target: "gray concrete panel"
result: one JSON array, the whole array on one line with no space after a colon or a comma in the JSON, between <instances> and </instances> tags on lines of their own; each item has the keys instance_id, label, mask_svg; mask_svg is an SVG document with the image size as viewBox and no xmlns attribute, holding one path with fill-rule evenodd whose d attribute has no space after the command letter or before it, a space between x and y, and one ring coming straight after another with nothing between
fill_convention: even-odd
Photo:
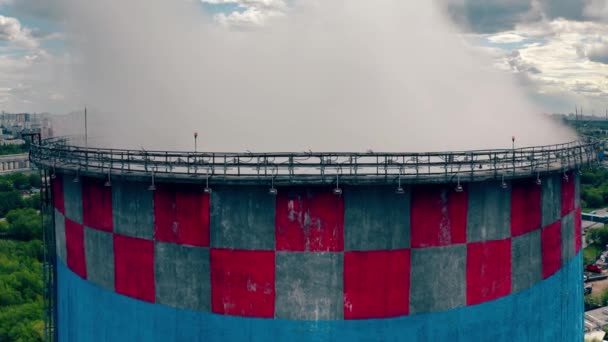
<instances>
[{"instance_id":1,"label":"gray concrete panel","mask_svg":"<svg viewBox=\"0 0 608 342\"><path fill-rule=\"evenodd\" d=\"M541 230L539 229L517 237L512 239L512 292L517 292L529 288L542 280L542 261L541 238Z\"/></svg>"},{"instance_id":2,"label":"gray concrete panel","mask_svg":"<svg viewBox=\"0 0 608 342\"><path fill-rule=\"evenodd\" d=\"M57 258L63 261L67 266L67 252L66 248L65 225L65 218L56 208L54 211L55 230L55 234L56 248Z\"/></svg>"},{"instance_id":3,"label":"gray concrete panel","mask_svg":"<svg viewBox=\"0 0 608 342\"><path fill-rule=\"evenodd\" d=\"M276 196L269 195L267 187L252 186L230 187L215 187L211 199L211 216L210 220L211 230L210 234L211 242L211 247L220 248L228 248L250 250L275 250L275 226Z\"/></svg>"},{"instance_id":4,"label":"gray concrete panel","mask_svg":"<svg viewBox=\"0 0 608 342\"><path fill-rule=\"evenodd\" d=\"M115 271L114 263L113 234L87 227L84 227L84 234L85 258L87 273L87 280L109 290L114 291L114 269Z\"/></svg>"},{"instance_id":5,"label":"gray concrete panel","mask_svg":"<svg viewBox=\"0 0 608 342\"><path fill-rule=\"evenodd\" d=\"M541 191L542 197L542 227L545 227L557 221L561 218L561 175L552 175L542 179L542 187Z\"/></svg>"},{"instance_id":6,"label":"gray concrete panel","mask_svg":"<svg viewBox=\"0 0 608 342\"><path fill-rule=\"evenodd\" d=\"M138 182L112 181L112 203L114 231L119 234L146 239L153 239L154 233L153 191L148 190L149 184Z\"/></svg>"},{"instance_id":7,"label":"gray concrete panel","mask_svg":"<svg viewBox=\"0 0 608 342\"><path fill-rule=\"evenodd\" d=\"M442 311L466 305L466 245L453 245L445 247L417 249L411 249L411 277L410 300L410 314L427 312Z\"/></svg>"},{"instance_id":8,"label":"gray concrete panel","mask_svg":"<svg viewBox=\"0 0 608 342\"><path fill-rule=\"evenodd\" d=\"M275 317L280 319L303 320L334 320L343 318L344 308L343 285L343 253L318 253L276 252L276 282Z\"/></svg>"},{"instance_id":9,"label":"gray concrete panel","mask_svg":"<svg viewBox=\"0 0 608 342\"><path fill-rule=\"evenodd\" d=\"M208 312L211 311L211 297L210 274L209 249L166 243L156 242L155 247L155 280L156 302L162 304L176 307Z\"/></svg>"},{"instance_id":10,"label":"gray concrete panel","mask_svg":"<svg viewBox=\"0 0 608 342\"><path fill-rule=\"evenodd\" d=\"M570 212L570 213L562 218L561 230L562 244L562 265L568 264L566 263L575 256L575 241L574 212Z\"/></svg>"},{"instance_id":11,"label":"gray concrete panel","mask_svg":"<svg viewBox=\"0 0 608 342\"><path fill-rule=\"evenodd\" d=\"M80 181L75 183L71 177L64 177L63 184L64 197L65 211L65 216L71 220L82 225L83 221L82 196L82 182Z\"/></svg>"},{"instance_id":12,"label":"gray concrete panel","mask_svg":"<svg viewBox=\"0 0 608 342\"><path fill-rule=\"evenodd\" d=\"M504 239L510 236L511 222L511 188L503 189L500 183L469 183L468 188L467 232L467 242L478 242Z\"/></svg>"},{"instance_id":13,"label":"gray concrete panel","mask_svg":"<svg viewBox=\"0 0 608 342\"><path fill-rule=\"evenodd\" d=\"M345 210L344 233L346 251L387 250L410 248L410 191L406 188L406 194L395 194L395 187L347 187L344 192Z\"/></svg>"}]
</instances>

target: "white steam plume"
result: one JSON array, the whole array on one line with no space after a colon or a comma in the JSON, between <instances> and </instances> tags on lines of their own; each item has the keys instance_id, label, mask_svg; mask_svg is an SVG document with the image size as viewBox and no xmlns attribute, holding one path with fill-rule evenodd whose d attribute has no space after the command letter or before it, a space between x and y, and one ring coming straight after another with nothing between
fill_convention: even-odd
<instances>
[{"instance_id":1,"label":"white steam plume","mask_svg":"<svg viewBox=\"0 0 608 342\"><path fill-rule=\"evenodd\" d=\"M89 119L90 136L107 137L105 144L122 147L143 146L156 149L192 149L192 131L199 131L199 150L214 151L381 151L417 151L452 150L511 147L511 135L517 136L517 146L563 142L576 138L573 133L539 114L541 110L530 103L511 77L491 69L489 60L466 47L438 5L430 1L352 0L297 1L285 16L275 18L257 30L231 30L216 24L202 12L198 3L174 0L58 0L69 18L68 25L73 37L74 52L82 62L76 72L84 97L83 102L96 109Z\"/></svg>"}]
</instances>

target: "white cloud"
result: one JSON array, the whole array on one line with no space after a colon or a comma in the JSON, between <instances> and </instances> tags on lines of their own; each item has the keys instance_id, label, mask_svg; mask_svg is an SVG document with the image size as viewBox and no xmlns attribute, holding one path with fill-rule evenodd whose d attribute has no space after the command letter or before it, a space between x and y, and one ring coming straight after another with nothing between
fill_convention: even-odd
<instances>
[{"instance_id":1,"label":"white cloud","mask_svg":"<svg viewBox=\"0 0 608 342\"><path fill-rule=\"evenodd\" d=\"M272 17L282 16L284 12L278 11L262 10L255 7L247 7L243 12L233 11L232 13L226 14L221 13L216 15L215 18L221 25L239 28L243 28L259 26L263 25L266 21Z\"/></svg>"},{"instance_id":2,"label":"white cloud","mask_svg":"<svg viewBox=\"0 0 608 342\"><path fill-rule=\"evenodd\" d=\"M53 55L41 47L41 41L64 39L63 33L49 33L33 30L24 26L18 18L0 15L0 110L13 111L42 111L58 109L63 110L67 101L68 85L69 74L62 57ZM17 5L13 0L0 0L0 5Z\"/></svg>"},{"instance_id":3,"label":"white cloud","mask_svg":"<svg viewBox=\"0 0 608 342\"><path fill-rule=\"evenodd\" d=\"M243 7L252 7L278 10L286 8L286 3L282 0L202 0L202 2L210 4L236 4Z\"/></svg>"},{"instance_id":4,"label":"white cloud","mask_svg":"<svg viewBox=\"0 0 608 342\"><path fill-rule=\"evenodd\" d=\"M18 47L29 49L34 49L38 48L39 44L37 40L33 38L31 30L22 26L20 22L17 18L9 17L4 16L0 15L0 41L5 41Z\"/></svg>"},{"instance_id":5,"label":"white cloud","mask_svg":"<svg viewBox=\"0 0 608 342\"><path fill-rule=\"evenodd\" d=\"M61 57L51 55L45 52L41 53L32 52L27 54L13 53L0 53L0 102L0 110L11 111L31 111L36 112L53 110L64 111L71 108L70 99L66 94L70 94L69 77L66 67L66 61Z\"/></svg>"},{"instance_id":6,"label":"white cloud","mask_svg":"<svg viewBox=\"0 0 608 342\"><path fill-rule=\"evenodd\" d=\"M546 35L543 43L527 45L519 49L518 62L527 65L534 65L540 72L527 75L534 84L537 93L561 96L568 94L573 100L585 105L590 109L595 107L598 111L605 106L608 95L608 83L604 75L608 75L608 64L602 62L607 60L608 48L603 37L608 36L608 25L595 22L580 22L557 19L547 23L552 31Z\"/></svg>"},{"instance_id":7,"label":"white cloud","mask_svg":"<svg viewBox=\"0 0 608 342\"><path fill-rule=\"evenodd\" d=\"M511 33L500 33L502 34L498 34L492 35L487 38L490 42L498 44L518 43L526 40L527 38L517 34Z\"/></svg>"},{"instance_id":8,"label":"white cloud","mask_svg":"<svg viewBox=\"0 0 608 342\"><path fill-rule=\"evenodd\" d=\"M229 13L220 13L215 15L215 19L221 24L225 26L236 27L240 27L238 28L261 26L270 18L284 15L284 14L287 9L287 3L283 0L200 0L204 3L213 4L236 4L240 10Z\"/></svg>"},{"instance_id":9,"label":"white cloud","mask_svg":"<svg viewBox=\"0 0 608 342\"><path fill-rule=\"evenodd\" d=\"M478 48L494 59L496 68L515 73L520 83L532 97L541 99L541 103L548 106L551 110L564 111L572 110L575 103L584 106L587 113L603 111L608 101L608 38L608 24L600 21L579 21L563 19L545 20L518 24L515 29L491 35L477 34L469 41L488 41L492 43L491 47ZM511 41L516 44L506 47L501 44L506 41ZM524 37L528 39L519 41L518 37Z\"/></svg>"}]
</instances>

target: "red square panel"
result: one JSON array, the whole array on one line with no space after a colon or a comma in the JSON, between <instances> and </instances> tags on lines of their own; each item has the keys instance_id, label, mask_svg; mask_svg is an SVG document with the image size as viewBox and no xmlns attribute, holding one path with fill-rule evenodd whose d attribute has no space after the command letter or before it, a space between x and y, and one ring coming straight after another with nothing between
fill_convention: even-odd
<instances>
[{"instance_id":1,"label":"red square panel","mask_svg":"<svg viewBox=\"0 0 608 342\"><path fill-rule=\"evenodd\" d=\"M196 246L209 247L209 226L210 222L209 207L209 196L200 191L167 185L157 187L159 188L154 194L155 236L156 240L166 242Z\"/></svg>"},{"instance_id":2,"label":"red square panel","mask_svg":"<svg viewBox=\"0 0 608 342\"><path fill-rule=\"evenodd\" d=\"M437 186L419 186L414 188L412 193L411 210L411 244L413 248L443 246L462 243L466 242L467 206L467 192L457 192L450 188Z\"/></svg>"},{"instance_id":3,"label":"red square panel","mask_svg":"<svg viewBox=\"0 0 608 342\"><path fill-rule=\"evenodd\" d=\"M155 302L154 256L154 246L153 241L118 235L114 235L115 287L116 292L122 294L149 302Z\"/></svg>"},{"instance_id":4,"label":"red square panel","mask_svg":"<svg viewBox=\"0 0 608 342\"><path fill-rule=\"evenodd\" d=\"M281 190L276 201L276 249L282 251L342 251L344 247L343 227L344 223L344 204L343 197L334 195L331 191L297 190Z\"/></svg>"},{"instance_id":5,"label":"red square panel","mask_svg":"<svg viewBox=\"0 0 608 342\"><path fill-rule=\"evenodd\" d=\"M576 180L573 172L568 172L567 175L568 176L567 180L564 178L562 178L562 183L561 187L562 191L562 197L561 204L562 202L561 211L561 215L564 216L571 212L574 208L575 198L575 186Z\"/></svg>"},{"instance_id":6,"label":"red square panel","mask_svg":"<svg viewBox=\"0 0 608 342\"><path fill-rule=\"evenodd\" d=\"M51 182L52 184L52 188L54 207L61 213L65 215L64 195L63 188L63 180L62 175L58 174Z\"/></svg>"},{"instance_id":7,"label":"red square panel","mask_svg":"<svg viewBox=\"0 0 608 342\"><path fill-rule=\"evenodd\" d=\"M410 250L395 250L393 251L351 252L345 253L344 260L344 319L352 319L384 318L407 315L409 311L410 275Z\"/></svg>"},{"instance_id":8,"label":"red square panel","mask_svg":"<svg viewBox=\"0 0 608 342\"><path fill-rule=\"evenodd\" d=\"M275 292L275 260L274 251L254 251L219 249L212 249L210 254L212 294L212 311L217 314L270 318L274 318Z\"/></svg>"},{"instance_id":9,"label":"red square panel","mask_svg":"<svg viewBox=\"0 0 608 342\"><path fill-rule=\"evenodd\" d=\"M561 224L561 220L544 228L543 228L541 236L542 242L542 267L543 279L547 278L559 270L561 266Z\"/></svg>"},{"instance_id":10,"label":"red square panel","mask_svg":"<svg viewBox=\"0 0 608 342\"><path fill-rule=\"evenodd\" d=\"M111 188L104 186L104 180L91 178L83 178L82 190L83 222L85 226L109 232L113 231L112 197Z\"/></svg>"},{"instance_id":11,"label":"red square panel","mask_svg":"<svg viewBox=\"0 0 608 342\"><path fill-rule=\"evenodd\" d=\"M541 224L541 186L537 185L533 180L527 179L519 181L512 182L511 205L511 232L512 236L518 236L540 228Z\"/></svg>"},{"instance_id":12,"label":"red square panel","mask_svg":"<svg viewBox=\"0 0 608 342\"><path fill-rule=\"evenodd\" d=\"M67 262L68 267L75 273L86 279L87 275L85 256L84 235L84 231L83 226L67 218L65 220L65 236L66 240Z\"/></svg>"},{"instance_id":13,"label":"red square panel","mask_svg":"<svg viewBox=\"0 0 608 342\"><path fill-rule=\"evenodd\" d=\"M511 291L511 239L506 239L486 242L472 243L467 245L467 305L473 305L496 299L508 295Z\"/></svg>"},{"instance_id":14,"label":"red square panel","mask_svg":"<svg viewBox=\"0 0 608 342\"><path fill-rule=\"evenodd\" d=\"M574 219L575 233L575 253L577 253L580 251L582 242L582 224L581 220L582 220L581 214L582 214L580 206L579 208L576 208L575 213Z\"/></svg>"}]
</instances>

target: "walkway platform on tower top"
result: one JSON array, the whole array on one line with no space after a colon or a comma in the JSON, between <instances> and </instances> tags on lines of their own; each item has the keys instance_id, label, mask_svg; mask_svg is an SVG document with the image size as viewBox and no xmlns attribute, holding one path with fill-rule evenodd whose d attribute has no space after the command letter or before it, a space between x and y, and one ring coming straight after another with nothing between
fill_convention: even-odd
<instances>
[{"instance_id":1,"label":"walkway platform on tower top","mask_svg":"<svg viewBox=\"0 0 608 342\"><path fill-rule=\"evenodd\" d=\"M168 178L190 182L208 178L210 182L223 184L273 182L277 185L286 184L364 184L395 183L399 181L404 184L425 183L467 182L518 178L534 176L539 173L562 172L580 168L597 162L600 141L590 139L579 140L561 144L510 149L501 149L416 153L320 153L310 152L288 153L226 153L153 151L84 147L72 137L44 139L40 144L32 144L30 160L42 168L65 170L76 173L95 175Z\"/></svg>"}]
</instances>

